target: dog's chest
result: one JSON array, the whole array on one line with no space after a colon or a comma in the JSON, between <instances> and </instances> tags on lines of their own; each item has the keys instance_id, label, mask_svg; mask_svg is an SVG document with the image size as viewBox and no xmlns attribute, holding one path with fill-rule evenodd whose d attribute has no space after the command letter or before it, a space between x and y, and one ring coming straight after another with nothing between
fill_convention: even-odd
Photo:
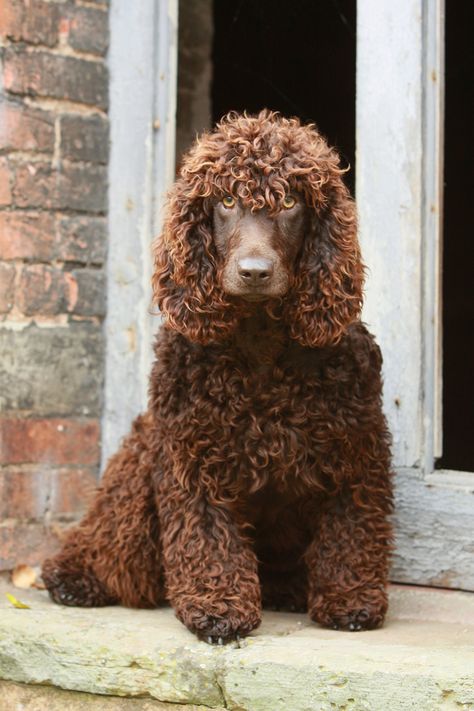
<instances>
[{"instance_id":1,"label":"dog's chest","mask_svg":"<svg viewBox=\"0 0 474 711\"><path fill-rule=\"evenodd\" d=\"M347 436L346 425L341 414L347 403L347 387L341 386L334 364L328 370L328 363L310 354L299 354L299 359L295 359L291 353L285 358L280 358L274 363L263 363L258 367L229 369L226 377L216 378L223 392L210 388L209 395L218 397L221 406L214 411L222 425L234 457L246 472L264 471L274 479L278 477L289 484L303 472L320 470L320 464Z\"/></svg>"},{"instance_id":2,"label":"dog's chest","mask_svg":"<svg viewBox=\"0 0 474 711\"><path fill-rule=\"evenodd\" d=\"M261 358L262 348L254 359L233 348L217 347L202 348L183 344L183 351L176 349L162 357L162 376L156 378L153 406L163 429L163 435L166 440L183 443L185 449L192 449L194 458L226 463L227 471L238 477L254 476L259 488L264 479L280 480L289 486L303 474L311 472L311 479L318 477L350 438L349 430L357 419L357 399L353 396L358 383L353 361L342 349L312 350L297 346L263 349L266 358Z\"/></svg>"}]
</instances>

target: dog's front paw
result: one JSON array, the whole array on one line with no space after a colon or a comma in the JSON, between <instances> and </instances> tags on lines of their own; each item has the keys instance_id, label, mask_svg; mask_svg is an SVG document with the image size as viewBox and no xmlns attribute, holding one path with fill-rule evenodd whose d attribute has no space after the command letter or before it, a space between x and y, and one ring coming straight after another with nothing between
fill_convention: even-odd
<instances>
[{"instance_id":1,"label":"dog's front paw","mask_svg":"<svg viewBox=\"0 0 474 711\"><path fill-rule=\"evenodd\" d=\"M352 632L375 629L383 624L388 605L386 590L382 588L370 588L338 594L318 594L314 596L309 608L311 619L326 627L334 629Z\"/></svg>"},{"instance_id":2,"label":"dog's front paw","mask_svg":"<svg viewBox=\"0 0 474 711\"><path fill-rule=\"evenodd\" d=\"M115 604L117 600L108 594L102 585L90 571L71 571L52 561L45 561L42 572L42 577L51 598L56 603L68 606L95 607Z\"/></svg>"},{"instance_id":3,"label":"dog's front paw","mask_svg":"<svg viewBox=\"0 0 474 711\"><path fill-rule=\"evenodd\" d=\"M357 609L351 610L344 614L337 614L332 617L329 626L336 630L350 631L353 632L374 629L381 626L385 615L366 607Z\"/></svg>"},{"instance_id":4,"label":"dog's front paw","mask_svg":"<svg viewBox=\"0 0 474 711\"><path fill-rule=\"evenodd\" d=\"M227 610L224 612L220 603L218 612L209 608L212 606L192 603L183 609L176 610L177 615L190 631L194 633L201 640L211 644L223 645L246 636L261 623L261 613L260 606L244 604L240 607L236 605L227 605Z\"/></svg>"}]
</instances>

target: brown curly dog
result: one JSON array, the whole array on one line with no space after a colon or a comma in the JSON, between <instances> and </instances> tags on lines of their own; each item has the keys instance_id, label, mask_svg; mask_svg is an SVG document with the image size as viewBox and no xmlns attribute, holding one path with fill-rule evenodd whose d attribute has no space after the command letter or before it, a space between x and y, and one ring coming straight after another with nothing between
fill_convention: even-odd
<instances>
[{"instance_id":1,"label":"brown curly dog","mask_svg":"<svg viewBox=\"0 0 474 711\"><path fill-rule=\"evenodd\" d=\"M360 319L363 273L356 231L355 207L341 178L339 158L315 129L264 110L257 116L229 114L212 133L203 135L188 153L170 196L162 238L155 245L154 295L165 321L156 341L156 360L151 374L149 411L136 419L131 433L109 464L93 506L80 525L70 533L60 554L44 563L43 577L54 601L67 605L94 606L118 603L134 607L154 607L168 599L182 623L209 643L221 643L249 633L260 624L262 606L308 611L313 620L325 626L347 630L373 629L382 623L387 607L386 585L392 534L388 516L392 507L389 436L381 405L381 353Z\"/></svg>"}]
</instances>

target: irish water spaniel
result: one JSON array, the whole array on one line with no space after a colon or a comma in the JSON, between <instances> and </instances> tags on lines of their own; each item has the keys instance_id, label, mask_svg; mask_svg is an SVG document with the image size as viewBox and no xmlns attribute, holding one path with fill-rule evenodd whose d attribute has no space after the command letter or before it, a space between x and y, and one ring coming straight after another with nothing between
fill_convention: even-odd
<instances>
[{"instance_id":1,"label":"irish water spaniel","mask_svg":"<svg viewBox=\"0 0 474 711\"><path fill-rule=\"evenodd\" d=\"M148 412L135 420L131 433L108 465L95 501L81 524L69 534L60 553L44 563L43 577L54 601L65 605L96 606L117 603L133 607L154 607L169 600L180 620L203 640L219 644L248 634L260 624L262 606L306 611L319 624L341 630L371 629L381 625L387 608L386 584L392 532L388 517L392 506L389 437L381 403L381 352L360 319L363 272L357 236L355 206L343 182L339 158L314 127L265 111L256 116L229 114L212 133L202 135L188 153L169 198L162 237L155 244L154 297L164 319L156 341Z\"/></svg>"}]
</instances>

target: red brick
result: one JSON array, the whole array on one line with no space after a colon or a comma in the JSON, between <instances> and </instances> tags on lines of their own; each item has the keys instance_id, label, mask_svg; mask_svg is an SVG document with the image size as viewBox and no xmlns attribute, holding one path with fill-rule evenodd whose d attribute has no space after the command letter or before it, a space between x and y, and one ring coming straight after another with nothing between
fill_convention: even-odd
<instances>
[{"instance_id":1,"label":"red brick","mask_svg":"<svg viewBox=\"0 0 474 711\"><path fill-rule=\"evenodd\" d=\"M52 47L57 43L58 35L58 7L53 3L36 0L32 3L21 0L3 0L0 6L0 36L16 41L23 41L33 44L42 44Z\"/></svg>"},{"instance_id":2,"label":"red brick","mask_svg":"<svg viewBox=\"0 0 474 711\"><path fill-rule=\"evenodd\" d=\"M67 21L62 23L66 30L68 44L76 50L100 55L104 55L108 46L108 15L106 11L90 7L78 6L68 8Z\"/></svg>"},{"instance_id":3,"label":"red brick","mask_svg":"<svg viewBox=\"0 0 474 711\"><path fill-rule=\"evenodd\" d=\"M35 163L18 164L16 168L13 196L15 205L19 207L42 207L48 209L69 209L83 212L102 213L107 210L107 172L105 167L90 165L79 165L71 163L62 164L60 170L53 169L50 163Z\"/></svg>"},{"instance_id":4,"label":"red brick","mask_svg":"<svg viewBox=\"0 0 474 711\"><path fill-rule=\"evenodd\" d=\"M40 463L44 465L60 466L70 464L97 465L99 460L99 448L100 428L98 419L23 419L5 418L0 421L0 464Z\"/></svg>"},{"instance_id":5,"label":"red brick","mask_svg":"<svg viewBox=\"0 0 474 711\"><path fill-rule=\"evenodd\" d=\"M10 311L13 305L14 293L15 267L12 265L0 263L0 313L6 313Z\"/></svg>"},{"instance_id":6,"label":"red brick","mask_svg":"<svg viewBox=\"0 0 474 711\"><path fill-rule=\"evenodd\" d=\"M4 1L0 5L0 34L1 38L12 37L13 29L18 23L18 14L22 15L18 11L18 6L13 2Z\"/></svg>"},{"instance_id":7,"label":"red brick","mask_svg":"<svg viewBox=\"0 0 474 711\"><path fill-rule=\"evenodd\" d=\"M57 268L42 264L24 266L21 274L16 299L16 303L20 310L26 315L40 314L45 315L53 315L72 311L77 303L78 295L78 288L77 281L73 274L64 272Z\"/></svg>"},{"instance_id":8,"label":"red brick","mask_svg":"<svg viewBox=\"0 0 474 711\"><path fill-rule=\"evenodd\" d=\"M61 545L60 533L62 528L57 524L53 526L47 526L42 523L22 523L12 520L0 523L0 570L11 570L18 564L27 564L33 566L40 565L44 559L56 553Z\"/></svg>"},{"instance_id":9,"label":"red brick","mask_svg":"<svg viewBox=\"0 0 474 711\"><path fill-rule=\"evenodd\" d=\"M105 257L107 230L107 220L103 217L96 217L86 216L74 217L64 216L59 220L58 229L59 234L58 247L58 258L65 261L71 261L89 264L103 264Z\"/></svg>"},{"instance_id":10,"label":"red brick","mask_svg":"<svg viewBox=\"0 0 474 711\"><path fill-rule=\"evenodd\" d=\"M109 129L107 119L98 115L90 117L70 114L61 117L61 136L60 147L61 157L69 160L86 161L103 164L107 164L109 153Z\"/></svg>"},{"instance_id":11,"label":"red brick","mask_svg":"<svg viewBox=\"0 0 474 711\"><path fill-rule=\"evenodd\" d=\"M96 469L86 468L71 468L51 471L50 477L51 483L49 506L49 510L53 518L55 518L73 515L78 516L85 512L92 500L96 492L98 483L97 478Z\"/></svg>"},{"instance_id":12,"label":"red brick","mask_svg":"<svg viewBox=\"0 0 474 711\"><path fill-rule=\"evenodd\" d=\"M47 471L28 469L24 470L14 469L0 469L0 520L7 518L26 519L40 519L44 517L47 507L50 491L49 475Z\"/></svg>"},{"instance_id":13,"label":"red brick","mask_svg":"<svg viewBox=\"0 0 474 711\"><path fill-rule=\"evenodd\" d=\"M19 207L43 207L49 209L60 208L60 177L57 172L52 168L51 163L36 163L24 163L16 165L14 190L13 192L15 205Z\"/></svg>"},{"instance_id":14,"label":"red brick","mask_svg":"<svg viewBox=\"0 0 474 711\"><path fill-rule=\"evenodd\" d=\"M60 199L61 207L82 212L103 213L107 212L107 168L102 166L88 165L83 166L72 163L64 163L62 167L60 187Z\"/></svg>"},{"instance_id":15,"label":"red brick","mask_svg":"<svg viewBox=\"0 0 474 711\"><path fill-rule=\"evenodd\" d=\"M72 273L77 284L78 295L76 301L71 305L70 310L73 314L84 316L97 316L101 317L105 316L105 278L102 270L92 269L81 269L76 270Z\"/></svg>"},{"instance_id":16,"label":"red brick","mask_svg":"<svg viewBox=\"0 0 474 711\"><path fill-rule=\"evenodd\" d=\"M0 206L10 205L12 200L11 183L12 176L11 172L10 167L6 158L0 157Z\"/></svg>"},{"instance_id":17,"label":"red brick","mask_svg":"<svg viewBox=\"0 0 474 711\"><path fill-rule=\"evenodd\" d=\"M54 118L46 111L34 110L22 105L0 99L0 149L7 151L20 150L24 151L52 153L54 149Z\"/></svg>"},{"instance_id":18,"label":"red brick","mask_svg":"<svg viewBox=\"0 0 474 711\"><path fill-rule=\"evenodd\" d=\"M17 307L26 315L55 315L61 313L71 313L83 316L105 316L105 292L104 275L101 270L93 269L82 269L70 271L64 271L58 268L43 264L27 265L22 270L16 300Z\"/></svg>"},{"instance_id":19,"label":"red brick","mask_svg":"<svg viewBox=\"0 0 474 711\"><path fill-rule=\"evenodd\" d=\"M6 468L0 469L0 520L10 518L28 520L42 520L47 513L52 519L82 515L92 500L97 488L96 468L75 467L52 469L31 465L21 468Z\"/></svg>"},{"instance_id":20,"label":"red brick","mask_svg":"<svg viewBox=\"0 0 474 711\"><path fill-rule=\"evenodd\" d=\"M101 62L92 61L44 52L26 52L20 49L10 47L5 50L4 57L4 86L7 91L16 94L49 97L59 99L65 99L106 109L108 104L108 76L105 64Z\"/></svg>"},{"instance_id":21,"label":"red brick","mask_svg":"<svg viewBox=\"0 0 474 711\"><path fill-rule=\"evenodd\" d=\"M41 212L37 213L16 211L12 212L0 211L0 258L4 260L19 259L35 259L45 261L53 259L55 252L55 221L53 215Z\"/></svg>"}]
</instances>

